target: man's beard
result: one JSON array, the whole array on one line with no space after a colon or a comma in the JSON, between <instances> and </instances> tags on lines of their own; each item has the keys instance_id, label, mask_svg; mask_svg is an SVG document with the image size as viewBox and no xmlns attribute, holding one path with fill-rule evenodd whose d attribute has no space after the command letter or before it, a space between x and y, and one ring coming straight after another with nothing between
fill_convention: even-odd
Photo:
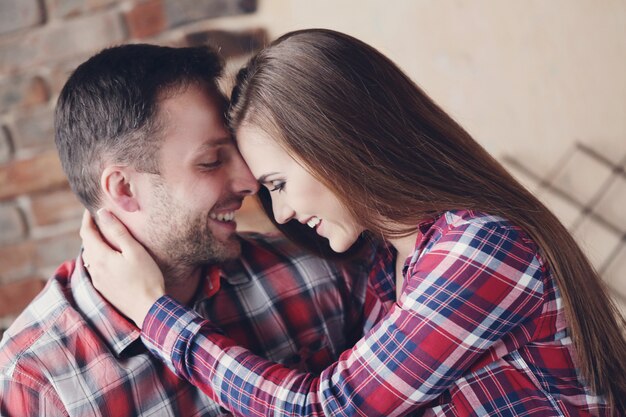
<instances>
[{"instance_id":1,"label":"man's beard","mask_svg":"<svg viewBox=\"0 0 626 417\"><path fill-rule=\"evenodd\" d=\"M235 233L226 240L218 240L209 228L210 221L209 212L203 213L195 213L187 210L184 204L180 204L172 197L163 184L157 182L154 187L156 200L161 203L153 208L149 221L149 240L150 252L163 272L167 284L188 277L183 275L190 273L193 269L233 259L240 255L240 243Z\"/></svg>"}]
</instances>

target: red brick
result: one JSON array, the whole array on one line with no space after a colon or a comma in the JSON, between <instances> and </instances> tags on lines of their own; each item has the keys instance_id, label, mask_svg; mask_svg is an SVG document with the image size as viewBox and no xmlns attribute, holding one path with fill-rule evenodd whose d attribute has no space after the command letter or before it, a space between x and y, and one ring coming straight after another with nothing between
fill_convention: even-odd
<instances>
[{"instance_id":1,"label":"red brick","mask_svg":"<svg viewBox=\"0 0 626 417\"><path fill-rule=\"evenodd\" d=\"M48 0L47 9L48 14L52 17L59 18L70 17L78 15L82 13L86 5L86 1L82 0Z\"/></svg>"},{"instance_id":2,"label":"red brick","mask_svg":"<svg viewBox=\"0 0 626 417\"><path fill-rule=\"evenodd\" d=\"M54 113L52 109L48 107L42 107L35 111L25 112L19 115L15 122L13 140L13 145L16 152L26 149L36 149L40 150L47 149L54 149Z\"/></svg>"},{"instance_id":3,"label":"red brick","mask_svg":"<svg viewBox=\"0 0 626 417\"><path fill-rule=\"evenodd\" d=\"M5 126L0 126L0 164L6 163L11 157L12 153L12 144L10 136L8 130Z\"/></svg>"},{"instance_id":4,"label":"red brick","mask_svg":"<svg viewBox=\"0 0 626 417\"><path fill-rule=\"evenodd\" d=\"M19 40L0 45L0 72L9 72L44 64L60 62L84 54L93 54L106 47L121 43L127 38L125 26L119 13L112 11L104 13L98 13L68 20L61 25L50 26L31 33ZM28 48L23 47L28 44Z\"/></svg>"},{"instance_id":5,"label":"red brick","mask_svg":"<svg viewBox=\"0 0 626 417\"><path fill-rule=\"evenodd\" d=\"M78 254L82 243L79 235L78 226L74 232L43 239L36 243L35 265L38 269L55 268L63 262L67 260L74 259Z\"/></svg>"},{"instance_id":6,"label":"red brick","mask_svg":"<svg viewBox=\"0 0 626 417\"><path fill-rule=\"evenodd\" d=\"M13 108L22 109L30 108L47 102L49 98L49 92L45 81L41 77L19 76L17 77L9 78L0 84L0 112L5 112Z\"/></svg>"},{"instance_id":7,"label":"red brick","mask_svg":"<svg viewBox=\"0 0 626 417\"><path fill-rule=\"evenodd\" d=\"M240 32L217 30L208 30L200 32L196 32L186 35L186 41L190 46L209 45L220 52L221 56L228 58L246 55L254 52L260 49L266 45L268 41L268 37L266 31L262 29L254 29L256 30L238 31Z\"/></svg>"},{"instance_id":8,"label":"red brick","mask_svg":"<svg viewBox=\"0 0 626 417\"><path fill-rule=\"evenodd\" d=\"M30 108L46 102L50 99L49 90L44 80L40 77L35 77L29 87L21 102L21 106L26 108Z\"/></svg>"},{"instance_id":9,"label":"red brick","mask_svg":"<svg viewBox=\"0 0 626 417\"><path fill-rule=\"evenodd\" d=\"M40 53L37 62L60 61L79 54L94 53L105 47L120 43L126 39L126 31L120 15L116 12L94 14L84 18L68 20L66 24L51 30L47 33L39 32L35 40L39 48Z\"/></svg>"},{"instance_id":10,"label":"red brick","mask_svg":"<svg viewBox=\"0 0 626 417\"><path fill-rule=\"evenodd\" d=\"M65 185L67 182L65 175L62 170L56 151L48 151L30 159L15 161L7 165L0 167L0 200L11 198L19 195L60 186Z\"/></svg>"},{"instance_id":11,"label":"red brick","mask_svg":"<svg viewBox=\"0 0 626 417\"><path fill-rule=\"evenodd\" d=\"M75 219L79 219L82 215L84 208L69 188L33 195L31 198L31 206L33 222L36 226L44 226Z\"/></svg>"},{"instance_id":12,"label":"red brick","mask_svg":"<svg viewBox=\"0 0 626 417\"><path fill-rule=\"evenodd\" d=\"M212 18L250 13L256 10L256 0L247 0L243 1L239 0L163 0L164 8L167 22L169 27L173 27L200 20Z\"/></svg>"},{"instance_id":13,"label":"red brick","mask_svg":"<svg viewBox=\"0 0 626 417\"><path fill-rule=\"evenodd\" d=\"M49 237L35 241L31 240L17 244L0 246L0 282L14 281L24 277L35 273L35 271L54 269L63 262L67 260L74 259L77 255L81 245L81 241L78 232L78 224L75 230L71 232Z\"/></svg>"},{"instance_id":14,"label":"red brick","mask_svg":"<svg viewBox=\"0 0 626 417\"><path fill-rule=\"evenodd\" d=\"M0 244L10 243L14 243L24 239L26 235L26 227L23 214L18 207L11 205L4 205L0 205Z\"/></svg>"},{"instance_id":15,"label":"red brick","mask_svg":"<svg viewBox=\"0 0 626 417\"><path fill-rule=\"evenodd\" d=\"M163 4L161 0L151 0L139 3L125 15L126 22L131 38L144 38L156 35L161 32L167 27L166 20L163 8Z\"/></svg>"},{"instance_id":16,"label":"red brick","mask_svg":"<svg viewBox=\"0 0 626 417\"><path fill-rule=\"evenodd\" d=\"M47 79L51 94L51 95L56 96L58 95L71 74L78 66L89 58L92 54L82 54L75 57L70 58L61 62L56 65L51 66L49 75Z\"/></svg>"},{"instance_id":17,"label":"red brick","mask_svg":"<svg viewBox=\"0 0 626 417\"><path fill-rule=\"evenodd\" d=\"M238 0L238 6L240 10L244 13L252 13L256 11L257 9L257 0Z\"/></svg>"},{"instance_id":18,"label":"red brick","mask_svg":"<svg viewBox=\"0 0 626 417\"><path fill-rule=\"evenodd\" d=\"M81 0L49 0L48 5L48 13L54 17L69 17L78 15L98 9L118 1L119 0L87 0L89 1Z\"/></svg>"},{"instance_id":19,"label":"red brick","mask_svg":"<svg viewBox=\"0 0 626 417\"><path fill-rule=\"evenodd\" d=\"M44 21L44 15L42 6L39 0L4 0L0 2L0 34L3 34L38 25Z\"/></svg>"},{"instance_id":20,"label":"red brick","mask_svg":"<svg viewBox=\"0 0 626 417\"><path fill-rule=\"evenodd\" d=\"M31 279L22 280L0 286L0 317L9 316L17 316L32 300L41 290L45 285L45 281L40 279L30 278Z\"/></svg>"},{"instance_id":21,"label":"red brick","mask_svg":"<svg viewBox=\"0 0 626 417\"><path fill-rule=\"evenodd\" d=\"M23 64L31 59L32 51L24 46L29 43L29 36L30 32L26 33L22 33L18 36L12 37L9 39L0 39L0 75L4 75L21 71ZM0 97L0 109L2 106L1 95ZM0 84L0 92L2 88Z\"/></svg>"},{"instance_id":22,"label":"red brick","mask_svg":"<svg viewBox=\"0 0 626 417\"><path fill-rule=\"evenodd\" d=\"M36 248L34 242L30 241L26 241L18 244L0 246L0 282L15 278L16 277L23 277L30 274L33 274L35 270L35 260Z\"/></svg>"}]
</instances>

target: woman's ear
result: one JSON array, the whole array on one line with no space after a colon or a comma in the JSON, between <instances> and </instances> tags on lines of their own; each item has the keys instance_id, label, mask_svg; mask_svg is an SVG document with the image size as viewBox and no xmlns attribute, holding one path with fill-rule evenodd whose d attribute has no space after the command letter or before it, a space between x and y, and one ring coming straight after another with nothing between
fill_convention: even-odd
<instances>
[{"instance_id":1,"label":"woman's ear","mask_svg":"<svg viewBox=\"0 0 626 417\"><path fill-rule=\"evenodd\" d=\"M110 204L125 212L137 212L141 207L136 191L137 184L134 184L135 178L138 173L133 169L127 166L112 165L104 168L101 177L101 187L104 199L108 200Z\"/></svg>"}]
</instances>

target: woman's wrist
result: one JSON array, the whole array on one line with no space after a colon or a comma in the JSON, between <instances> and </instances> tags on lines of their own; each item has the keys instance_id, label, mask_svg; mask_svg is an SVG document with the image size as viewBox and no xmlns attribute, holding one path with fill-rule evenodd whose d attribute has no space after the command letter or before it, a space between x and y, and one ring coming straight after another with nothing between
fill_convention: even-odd
<instances>
[{"instance_id":1,"label":"woman's wrist","mask_svg":"<svg viewBox=\"0 0 626 417\"><path fill-rule=\"evenodd\" d=\"M140 298L137 302L131 313L131 320L133 320L137 327L142 328L144 321L152 307L157 301L160 298L165 294L163 293L158 293L154 293Z\"/></svg>"}]
</instances>

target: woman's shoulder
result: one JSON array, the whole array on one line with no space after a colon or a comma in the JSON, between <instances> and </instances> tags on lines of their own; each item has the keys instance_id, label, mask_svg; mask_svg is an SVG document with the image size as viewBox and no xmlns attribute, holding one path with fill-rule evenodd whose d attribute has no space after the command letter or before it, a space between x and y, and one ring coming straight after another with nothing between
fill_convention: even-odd
<instances>
[{"instance_id":1,"label":"woman's shoulder","mask_svg":"<svg viewBox=\"0 0 626 417\"><path fill-rule=\"evenodd\" d=\"M533 294L542 294L544 286L545 269L537 251L537 247L523 230L505 218L481 212L468 210L453 210L442 213L435 220L414 253L408 268L416 273L431 271L459 279L482 277L487 280L489 276L497 275L515 285L531 286ZM489 282L494 284L498 280Z\"/></svg>"},{"instance_id":2,"label":"woman's shoulder","mask_svg":"<svg viewBox=\"0 0 626 417\"><path fill-rule=\"evenodd\" d=\"M458 210L451 210L443 212L419 224L420 231L425 232L425 230L434 229L444 233L449 230L470 228L503 229L509 229L513 231L520 232L525 236L527 236L520 227L513 222L501 216L475 210L460 209Z\"/></svg>"},{"instance_id":3,"label":"woman's shoulder","mask_svg":"<svg viewBox=\"0 0 626 417\"><path fill-rule=\"evenodd\" d=\"M480 211L472 210L451 210L443 213L442 214L439 219L449 227L456 228L470 225L486 227L509 228L519 229L511 221L500 216Z\"/></svg>"},{"instance_id":4,"label":"woman's shoulder","mask_svg":"<svg viewBox=\"0 0 626 417\"><path fill-rule=\"evenodd\" d=\"M537 253L537 246L531 237L520 227L513 222L501 216L475 210L459 209L461 210L451 210L443 212L429 220L418 224L421 240L419 247L429 247L443 239L447 241L481 240L488 237L492 239L504 239L516 243L516 246L523 246L528 252Z\"/></svg>"}]
</instances>

